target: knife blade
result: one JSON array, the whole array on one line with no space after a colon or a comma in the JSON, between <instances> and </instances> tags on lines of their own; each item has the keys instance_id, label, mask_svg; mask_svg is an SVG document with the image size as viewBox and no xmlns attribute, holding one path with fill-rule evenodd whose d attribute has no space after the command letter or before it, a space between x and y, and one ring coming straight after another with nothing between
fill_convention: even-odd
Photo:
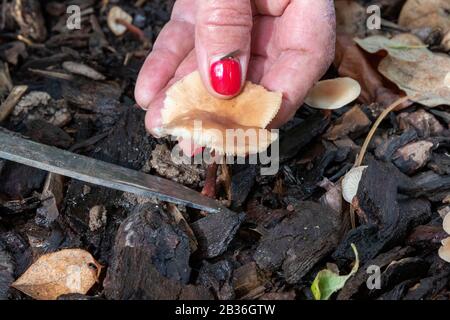
<instances>
[{"instance_id":1,"label":"knife blade","mask_svg":"<svg viewBox=\"0 0 450 320\"><path fill-rule=\"evenodd\" d=\"M12 132L0 129L0 158L12 161L86 182L142 196L155 197L163 201L183 205L211 213L217 213L228 209L219 205L216 201L178 183L169 180L91 158L35 142L24 138Z\"/></svg>"}]
</instances>

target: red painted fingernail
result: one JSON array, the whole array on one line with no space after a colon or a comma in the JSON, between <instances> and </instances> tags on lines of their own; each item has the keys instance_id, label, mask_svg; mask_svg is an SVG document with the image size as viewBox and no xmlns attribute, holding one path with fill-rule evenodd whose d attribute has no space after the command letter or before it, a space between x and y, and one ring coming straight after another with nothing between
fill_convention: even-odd
<instances>
[{"instance_id":1,"label":"red painted fingernail","mask_svg":"<svg viewBox=\"0 0 450 320\"><path fill-rule=\"evenodd\" d=\"M238 61L232 58L227 58L214 62L211 66L211 81L213 89L219 94L229 96L234 95L238 93L241 87L241 69L240 65Z\"/></svg>"}]
</instances>

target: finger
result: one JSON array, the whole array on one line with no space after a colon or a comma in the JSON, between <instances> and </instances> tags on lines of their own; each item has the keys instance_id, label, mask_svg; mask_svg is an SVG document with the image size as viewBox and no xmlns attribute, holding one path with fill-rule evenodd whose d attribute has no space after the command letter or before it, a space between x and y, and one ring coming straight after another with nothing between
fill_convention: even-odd
<instances>
[{"instance_id":1,"label":"finger","mask_svg":"<svg viewBox=\"0 0 450 320\"><path fill-rule=\"evenodd\" d=\"M261 84L270 90L283 93L283 104L279 113L272 123L270 127L279 127L293 116L313 84L324 74L331 63L334 55L335 33L334 7L332 1L322 0L313 2L298 0L292 2L286 10L277 27L291 30L279 45L282 51L271 67L261 80Z\"/></svg>"},{"instance_id":2,"label":"finger","mask_svg":"<svg viewBox=\"0 0 450 320\"><path fill-rule=\"evenodd\" d=\"M246 76L250 54L251 38L251 32L253 23L252 14L252 10L250 0L210 0L206 1L198 1L195 35L195 42L198 64L200 73L205 86L211 94L221 98L229 98L239 93L242 88ZM226 56L234 51L233 58L223 59Z\"/></svg>"},{"instance_id":3,"label":"finger","mask_svg":"<svg viewBox=\"0 0 450 320\"><path fill-rule=\"evenodd\" d=\"M153 46L153 50L147 58L143 66L140 71L137 81L135 91L135 98L138 105L146 110L159 91L165 87L174 74L179 65L190 51L194 48L194 14L193 9L191 15L186 14L187 5L194 0L182 0L176 2L172 15L172 19L165 25Z\"/></svg>"},{"instance_id":4,"label":"finger","mask_svg":"<svg viewBox=\"0 0 450 320\"><path fill-rule=\"evenodd\" d=\"M264 15L277 16L281 16L291 1L289 0L254 0L255 6L257 10L258 13Z\"/></svg>"},{"instance_id":5,"label":"finger","mask_svg":"<svg viewBox=\"0 0 450 320\"><path fill-rule=\"evenodd\" d=\"M194 49L192 50L183 61L179 66L172 79L168 83L165 88L158 93L150 104L146 116L145 121L147 130L153 135L157 137L160 137L162 133L162 128L161 109L163 108L166 95L166 90L170 88L170 86L188 74L196 70L197 66L196 58Z\"/></svg>"}]
</instances>

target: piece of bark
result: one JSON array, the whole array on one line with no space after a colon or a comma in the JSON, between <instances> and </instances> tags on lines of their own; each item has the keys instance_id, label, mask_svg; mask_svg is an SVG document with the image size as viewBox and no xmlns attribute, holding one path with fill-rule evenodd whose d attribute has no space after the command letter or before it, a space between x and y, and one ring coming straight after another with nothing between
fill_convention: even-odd
<instances>
[{"instance_id":1,"label":"piece of bark","mask_svg":"<svg viewBox=\"0 0 450 320\"><path fill-rule=\"evenodd\" d=\"M381 289L382 287L384 292L393 289L397 285L404 281L412 279L419 279L422 277L426 276L427 273L430 266L429 263L422 259L417 257L408 257L400 260L391 262L383 272L382 271L380 282L381 280ZM379 292L373 292L371 296L375 296L379 295Z\"/></svg>"},{"instance_id":2,"label":"piece of bark","mask_svg":"<svg viewBox=\"0 0 450 320\"><path fill-rule=\"evenodd\" d=\"M428 141L423 140L411 143L410 143L398 149L393 156L393 161L396 166L403 172L407 174L411 174L415 172L426 165L431 158L432 152L431 152L434 145L433 143Z\"/></svg>"},{"instance_id":3,"label":"piece of bark","mask_svg":"<svg viewBox=\"0 0 450 320\"><path fill-rule=\"evenodd\" d=\"M0 194L6 195L11 200L19 200L30 197L34 191L39 191L44 183L47 173L44 171L12 162L7 162L0 175L0 180L5 183L0 184Z\"/></svg>"},{"instance_id":4,"label":"piece of bark","mask_svg":"<svg viewBox=\"0 0 450 320\"><path fill-rule=\"evenodd\" d=\"M265 235L261 238L260 243L255 253L254 258L259 267L264 270L274 272L281 267L281 273L287 282L292 284L296 283L312 269L314 265L332 251L337 246L340 235L342 218L330 209L319 204L311 202L300 202L293 205L294 211Z\"/></svg>"},{"instance_id":5,"label":"piece of bark","mask_svg":"<svg viewBox=\"0 0 450 320\"><path fill-rule=\"evenodd\" d=\"M330 117L324 117L322 113L318 112L305 119L306 120L281 134L279 147L280 153L280 163L288 160L296 155L314 139L325 131L330 122Z\"/></svg>"},{"instance_id":6,"label":"piece of bark","mask_svg":"<svg viewBox=\"0 0 450 320\"><path fill-rule=\"evenodd\" d=\"M33 260L32 253L30 249L28 241L20 234L15 231L3 231L3 229L0 229L3 232L0 232L0 244L2 244L4 249L12 255L12 258L15 263L14 268L14 278L18 277L25 272L25 271L31 264Z\"/></svg>"},{"instance_id":7,"label":"piece of bark","mask_svg":"<svg viewBox=\"0 0 450 320\"><path fill-rule=\"evenodd\" d=\"M376 299L378 300L382 300L393 301L402 300L410 288L414 285L415 281L415 279L409 279L405 281L404 281L397 285L392 289L391 290L384 293Z\"/></svg>"},{"instance_id":8,"label":"piece of bark","mask_svg":"<svg viewBox=\"0 0 450 320\"><path fill-rule=\"evenodd\" d=\"M64 195L64 177L55 173L48 173L40 199L42 203L41 207L37 209L36 214L35 221L37 225L41 226L48 227L58 218L59 214L59 210L63 201Z\"/></svg>"},{"instance_id":9,"label":"piece of bark","mask_svg":"<svg viewBox=\"0 0 450 320\"><path fill-rule=\"evenodd\" d=\"M235 165L232 167L231 190L231 198L232 202L231 207L234 210L242 207L254 185L256 181L257 171L257 167L254 165Z\"/></svg>"},{"instance_id":10,"label":"piece of bark","mask_svg":"<svg viewBox=\"0 0 450 320\"><path fill-rule=\"evenodd\" d=\"M443 230L441 225L420 225L415 228L411 233L406 240L406 243L411 246L422 248L426 248L430 250L429 248L434 244L435 249L437 250L441 244L441 241L447 237L447 234Z\"/></svg>"},{"instance_id":11,"label":"piece of bark","mask_svg":"<svg viewBox=\"0 0 450 320\"><path fill-rule=\"evenodd\" d=\"M14 280L14 265L12 256L7 252L5 246L0 242L0 300L7 300L8 298L10 287Z\"/></svg>"},{"instance_id":12,"label":"piece of bark","mask_svg":"<svg viewBox=\"0 0 450 320\"><path fill-rule=\"evenodd\" d=\"M419 197L424 196L434 201L440 201L444 199L446 194L450 188L450 175L439 175L432 171L427 171L418 174L411 178L410 182L406 184L402 184L400 187L400 191L405 194L411 197Z\"/></svg>"},{"instance_id":13,"label":"piece of bark","mask_svg":"<svg viewBox=\"0 0 450 320\"><path fill-rule=\"evenodd\" d=\"M401 113L397 118L401 130L408 130L412 128L416 130L420 137L426 138L430 136L438 135L444 131L444 128L436 118L431 114L422 109L418 110L418 111L410 113Z\"/></svg>"},{"instance_id":14,"label":"piece of bark","mask_svg":"<svg viewBox=\"0 0 450 320\"><path fill-rule=\"evenodd\" d=\"M446 123L450 124L450 113L443 111L435 109L430 110L431 114L432 113L446 122ZM449 128L449 126L446 127Z\"/></svg>"},{"instance_id":15,"label":"piece of bark","mask_svg":"<svg viewBox=\"0 0 450 320\"><path fill-rule=\"evenodd\" d=\"M218 256L225 252L228 246L233 239L245 218L245 214L241 213L236 213L228 210L209 215L194 222L191 226L197 238L199 246L200 254L202 257L209 258L213 258Z\"/></svg>"},{"instance_id":16,"label":"piece of bark","mask_svg":"<svg viewBox=\"0 0 450 320\"><path fill-rule=\"evenodd\" d=\"M24 199L18 200L12 200L6 201L0 198L0 213L9 214L14 214L26 212L37 209L41 205L41 201L39 196L37 193L33 193L33 195Z\"/></svg>"},{"instance_id":17,"label":"piece of bark","mask_svg":"<svg viewBox=\"0 0 450 320\"><path fill-rule=\"evenodd\" d=\"M113 116L119 114L123 111L123 107L119 101L122 91L118 84L112 83L105 83L91 80L81 79L78 78L73 81L62 81L62 94L69 104L72 104L82 109L108 116Z\"/></svg>"},{"instance_id":18,"label":"piece of bark","mask_svg":"<svg viewBox=\"0 0 450 320\"><path fill-rule=\"evenodd\" d=\"M233 286L235 291L238 298L248 295L251 291L263 285L265 281L264 280L255 262L250 262L238 268L234 271L233 278Z\"/></svg>"},{"instance_id":19,"label":"piece of bark","mask_svg":"<svg viewBox=\"0 0 450 320\"><path fill-rule=\"evenodd\" d=\"M435 172L440 175L450 175L450 157L448 154L442 153L444 154L438 153L433 153L432 156L431 160L428 164L427 167Z\"/></svg>"},{"instance_id":20,"label":"piece of bark","mask_svg":"<svg viewBox=\"0 0 450 320\"><path fill-rule=\"evenodd\" d=\"M28 58L27 48L25 44L26 43L24 43L20 41L12 41L14 42L7 43L1 46L0 49L0 57L8 62L13 65L17 65L19 61L20 58L24 59L24 60Z\"/></svg>"},{"instance_id":21,"label":"piece of bark","mask_svg":"<svg viewBox=\"0 0 450 320\"><path fill-rule=\"evenodd\" d=\"M337 296L337 300L348 300L357 295L358 293L362 296L368 296L368 289L366 285L369 275L367 271L369 267L374 265L379 267L381 269L385 267L393 261L401 259L413 253L414 249L410 247L395 247L389 251L381 254L366 263L358 270L356 274L349 279L343 289L339 292ZM360 293L360 291L364 291L364 293Z\"/></svg>"},{"instance_id":22,"label":"piece of bark","mask_svg":"<svg viewBox=\"0 0 450 320\"><path fill-rule=\"evenodd\" d=\"M334 259L353 260L353 252L349 249L351 242L355 244L358 250L361 263L368 261L385 249L395 246L400 241L406 237L407 231L421 223L425 222L431 215L431 206L428 201L420 199L409 200L400 202L397 200L399 183L401 183L401 174L392 164L384 163L368 158L367 163L368 167L364 172L361 179L356 197L354 199L353 204L358 215L361 225L347 234L333 255Z\"/></svg>"},{"instance_id":23,"label":"piece of bark","mask_svg":"<svg viewBox=\"0 0 450 320\"><path fill-rule=\"evenodd\" d=\"M149 203L136 207L131 216L124 220L119 229L115 240L114 251L104 284L105 295L109 299L127 300L132 299L177 299L184 295L194 298L205 298L210 296L208 289L201 287L197 291L189 284L191 269L189 265L190 251L188 237L168 216L161 207Z\"/></svg>"},{"instance_id":24,"label":"piece of bark","mask_svg":"<svg viewBox=\"0 0 450 320\"><path fill-rule=\"evenodd\" d=\"M403 298L403 300L414 300L433 299L435 295L448 286L450 271L448 269L436 275L422 279L421 279L419 283L411 288L406 294Z\"/></svg>"},{"instance_id":25,"label":"piece of bark","mask_svg":"<svg viewBox=\"0 0 450 320\"><path fill-rule=\"evenodd\" d=\"M377 158L384 161L390 161L397 150L402 147L413 141L417 138L417 133L413 130L409 130L399 135L393 135L387 138L388 139L383 139L381 143L377 146L374 153Z\"/></svg>"},{"instance_id":26,"label":"piece of bark","mask_svg":"<svg viewBox=\"0 0 450 320\"><path fill-rule=\"evenodd\" d=\"M64 149L68 149L72 145L73 141L72 137L69 135L62 129L45 121L37 119L25 122L25 135L29 137L33 140L41 143L60 148Z\"/></svg>"},{"instance_id":27,"label":"piece of bark","mask_svg":"<svg viewBox=\"0 0 450 320\"><path fill-rule=\"evenodd\" d=\"M359 134L367 130L367 129L372 123L365 113L361 109L360 105L356 105L335 121L333 125L327 132L324 136L327 139L332 141L337 140L346 136L350 136L353 134Z\"/></svg>"},{"instance_id":28,"label":"piece of bark","mask_svg":"<svg viewBox=\"0 0 450 320\"><path fill-rule=\"evenodd\" d=\"M200 269L199 274L197 281L197 285L198 284L213 291L215 297L220 300L231 300L235 299L235 295L233 287L231 282L233 275L233 266L231 262L227 260L223 260L212 264L206 261L204 261Z\"/></svg>"}]
</instances>

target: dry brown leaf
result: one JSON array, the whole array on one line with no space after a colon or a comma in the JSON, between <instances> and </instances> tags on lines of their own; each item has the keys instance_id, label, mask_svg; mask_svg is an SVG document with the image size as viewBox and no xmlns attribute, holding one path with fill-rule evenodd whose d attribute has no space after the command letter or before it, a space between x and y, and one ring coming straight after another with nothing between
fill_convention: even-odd
<instances>
[{"instance_id":1,"label":"dry brown leaf","mask_svg":"<svg viewBox=\"0 0 450 320\"><path fill-rule=\"evenodd\" d=\"M402 9L399 19L399 25L412 29L417 28L428 27L442 30L444 33L450 30L450 1L446 0L408 0Z\"/></svg>"},{"instance_id":2,"label":"dry brown leaf","mask_svg":"<svg viewBox=\"0 0 450 320\"><path fill-rule=\"evenodd\" d=\"M429 107L434 107L440 105L450 105L450 88L446 80L450 72L450 57L432 52L423 45L418 38L410 34L403 34L390 39L380 36L375 36L356 40L362 48L371 53L375 53L381 50L386 50L389 54L380 62L378 69L386 78L393 82L409 96L413 101L418 102Z\"/></svg>"},{"instance_id":3,"label":"dry brown leaf","mask_svg":"<svg viewBox=\"0 0 450 320\"><path fill-rule=\"evenodd\" d=\"M229 154L241 156L260 152L265 150L271 143L277 139L277 134L264 129L272 120L278 112L282 99L282 94L268 91L261 86L247 82L241 94L233 99L227 100L219 99L211 96L203 85L199 72L194 72L177 82L167 91L162 112L163 128L165 133L180 138L191 140L197 145L208 147L221 154ZM247 139L238 139L244 136L235 130L242 130L248 133L257 132L256 138L258 143L252 143ZM227 136L226 129L232 129L228 133L234 133L240 137Z\"/></svg>"},{"instance_id":4,"label":"dry brown leaf","mask_svg":"<svg viewBox=\"0 0 450 320\"><path fill-rule=\"evenodd\" d=\"M394 92L384 85L383 78L376 69L372 65L364 53L356 43L353 38L345 34L339 34L337 38L336 49L336 57L334 63L341 77L349 77L357 80L361 87L361 94L358 100L366 104L377 102L385 106L389 105L400 97Z\"/></svg>"},{"instance_id":5,"label":"dry brown leaf","mask_svg":"<svg viewBox=\"0 0 450 320\"><path fill-rule=\"evenodd\" d=\"M102 266L95 260L89 252L81 249L65 249L60 251L44 255L39 258L27 269L23 275L12 284L12 286L33 298L39 300L56 300L60 295L74 293L86 294L91 287L96 283Z\"/></svg>"}]
</instances>

